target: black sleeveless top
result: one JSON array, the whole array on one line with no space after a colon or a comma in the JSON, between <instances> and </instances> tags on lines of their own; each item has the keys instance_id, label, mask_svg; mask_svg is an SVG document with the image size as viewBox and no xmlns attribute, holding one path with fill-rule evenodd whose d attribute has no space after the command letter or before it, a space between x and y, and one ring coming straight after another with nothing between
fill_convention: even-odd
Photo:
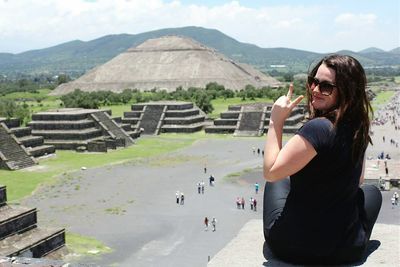
<instances>
[{"instance_id":1,"label":"black sleeveless top","mask_svg":"<svg viewBox=\"0 0 400 267\"><path fill-rule=\"evenodd\" d=\"M353 130L345 125L339 126L335 129L330 121L324 118L316 118L305 123L303 127L296 133L305 138L316 150L317 154L304 168L290 177L291 187L286 203L281 215L276 221L270 231L270 247L273 252L289 261L296 262L312 263L335 262L341 253L352 253L357 257L363 253L367 240L361 217L363 203L360 197L359 180L362 169L362 161L354 166L351 159L351 150Z\"/></svg>"}]
</instances>

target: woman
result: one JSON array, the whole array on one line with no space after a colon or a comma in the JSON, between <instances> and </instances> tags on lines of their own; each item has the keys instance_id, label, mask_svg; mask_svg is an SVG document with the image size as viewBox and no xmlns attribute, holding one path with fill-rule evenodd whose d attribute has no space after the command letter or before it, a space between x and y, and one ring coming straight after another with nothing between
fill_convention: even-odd
<instances>
[{"instance_id":1,"label":"woman","mask_svg":"<svg viewBox=\"0 0 400 267\"><path fill-rule=\"evenodd\" d=\"M307 91L310 119L282 148L282 131L284 123L294 107L302 100L302 95L292 101L293 85L290 85L288 94L279 98L272 107L269 127L265 146L264 169L264 177L267 181L264 196L264 233L266 241L274 255L283 260L299 264L340 264L358 261L363 255L381 206L382 198L380 191L375 186L360 186L363 181L364 159L365 150L371 141L369 134L371 108L366 92L366 75L361 65L354 57L339 55L331 55L322 59L310 72L307 84Z\"/></svg>"}]
</instances>

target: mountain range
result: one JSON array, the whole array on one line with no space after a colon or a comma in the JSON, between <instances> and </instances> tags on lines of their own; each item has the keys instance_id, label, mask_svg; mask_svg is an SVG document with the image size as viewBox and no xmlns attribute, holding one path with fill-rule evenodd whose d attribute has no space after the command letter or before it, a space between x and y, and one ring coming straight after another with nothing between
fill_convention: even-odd
<instances>
[{"instance_id":1,"label":"mountain range","mask_svg":"<svg viewBox=\"0 0 400 267\"><path fill-rule=\"evenodd\" d=\"M189 26L189 27L163 29L137 34L127 34L107 35L87 42L78 40L71 41L47 48L36 50L32 50L16 54L6 53L0 53L0 74L11 76L18 74L55 74L64 73L74 76L79 76L88 70L106 62L117 55L131 47L136 46L150 38L155 38L166 35L179 35L189 37L207 46L215 49L233 60L253 65L261 70L271 70L271 65L284 65L288 71L303 72L307 70L312 62L322 57L324 54L288 48L262 48L252 44L240 42L215 29L208 29L200 27ZM389 51L385 51L378 48L370 48L357 52L345 50L335 52L348 54L354 56L366 67L400 66L400 47Z\"/></svg>"}]
</instances>

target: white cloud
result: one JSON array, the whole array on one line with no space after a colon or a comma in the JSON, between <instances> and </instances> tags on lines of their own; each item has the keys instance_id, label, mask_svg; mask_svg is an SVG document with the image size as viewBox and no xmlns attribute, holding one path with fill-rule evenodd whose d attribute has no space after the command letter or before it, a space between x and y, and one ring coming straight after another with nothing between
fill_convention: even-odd
<instances>
[{"instance_id":1,"label":"white cloud","mask_svg":"<svg viewBox=\"0 0 400 267\"><path fill-rule=\"evenodd\" d=\"M352 48L350 41L347 36L352 35L352 42L356 42L358 35L366 36L364 28L368 28L368 34L378 34L379 30L376 26L379 18L375 15L367 12L359 14L345 13L336 16L334 12L326 12L326 6L306 5L297 5L265 6L257 8L251 8L246 6L245 2L234 1L212 6L197 4L184 4L178 0L97 0L71 0L67 1L47 0L30 0L8 1L2 0L0 4L0 52L20 52L25 50L42 48L77 39L88 41L109 34L127 33L134 34L168 27L199 26L216 29L242 42L252 43L264 47L285 47L302 49L312 51L329 52L346 48ZM371 46L363 43L360 49ZM348 40L347 44L343 44L343 40ZM341 43L333 38L339 38ZM380 35L384 35L381 28Z\"/></svg>"},{"instance_id":2,"label":"white cloud","mask_svg":"<svg viewBox=\"0 0 400 267\"><path fill-rule=\"evenodd\" d=\"M345 27L355 27L372 26L374 25L378 17L374 14L359 14L345 13L338 15L335 19L335 23L338 25Z\"/></svg>"}]
</instances>

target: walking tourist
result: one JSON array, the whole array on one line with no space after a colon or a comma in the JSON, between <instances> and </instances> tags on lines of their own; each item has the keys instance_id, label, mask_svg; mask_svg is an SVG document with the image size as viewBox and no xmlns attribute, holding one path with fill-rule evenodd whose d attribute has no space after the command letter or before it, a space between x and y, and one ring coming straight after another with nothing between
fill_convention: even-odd
<instances>
[{"instance_id":1,"label":"walking tourist","mask_svg":"<svg viewBox=\"0 0 400 267\"><path fill-rule=\"evenodd\" d=\"M293 97L293 85L290 85L287 95L281 97L273 104L265 146L264 168L264 177L267 181L264 193L264 234L267 243L273 254L280 259L291 263L303 265L339 265L357 262L363 257L382 203L382 196L378 188L372 185L362 185L364 177L363 169L366 149L371 140L369 135L371 106L366 93L366 77L363 67L354 57L333 54L325 57L312 68L307 81L307 106L309 110L309 120L282 147L282 133L284 123L295 106L299 104L304 96Z\"/></svg>"},{"instance_id":2,"label":"walking tourist","mask_svg":"<svg viewBox=\"0 0 400 267\"><path fill-rule=\"evenodd\" d=\"M179 191L176 191L176 204L179 204L180 195Z\"/></svg>"},{"instance_id":3,"label":"walking tourist","mask_svg":"<svg viewBox=\"0 0 400 267\"><path fill-rule=\"evenodd\" d=\"M211 222L213 229L212 231L216 231L216 225L217 221L215 217L213 217Z\"/></svg>"},{"instance_id":4,"label":"walking tourist","mask_svg":"<svg viewBox=\"0 0 400 267\"><path fill-rule=\"evenodd\" d=\"M202 193L201 192L201 184L199 181L197 184L198 194Z\"/></svg>"},{"instance_id":5,"label":"walking tourist","mask_svg":"<svg viewBox=\"0 0 400 267\"><path fill-rule=\"evenodd\" d=\"M256 182L254 185L255 189L255 193L258 194L259 188L259 184Z\"/></svg>"},{"instance_id":6,"label":"walking tourist","mask_svg":"<svg viewBox=\"0 0 400 267\"><path fill-rule=\"evenodd\" d=\"M205 231L208 231L208 227L209 223L208 217L205 217L204 221L205 227Z\"/></svg>"}]
</instances>

